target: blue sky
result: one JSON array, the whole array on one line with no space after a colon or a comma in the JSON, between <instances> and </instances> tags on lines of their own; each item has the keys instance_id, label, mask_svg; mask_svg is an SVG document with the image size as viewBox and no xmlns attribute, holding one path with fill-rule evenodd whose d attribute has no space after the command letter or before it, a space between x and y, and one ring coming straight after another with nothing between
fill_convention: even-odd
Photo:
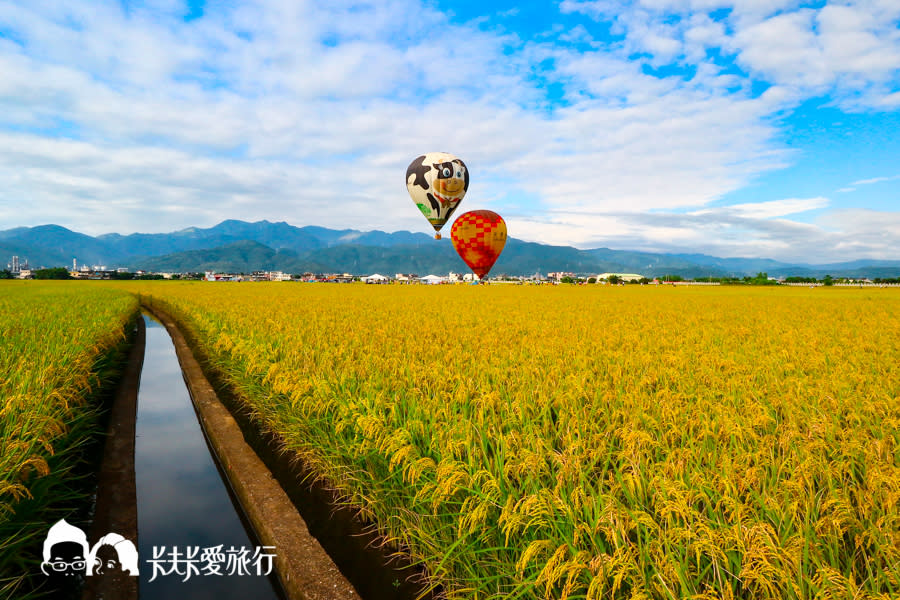
<instances>
[{"instance_id":1,"label":"blue sky","mask_svg":"<svg viewBox=\"0 0 900 600\"><path fill-rule=\"evenodd\" d=\"M210 0L0 2L0 229L53 222L89 234L169 231L236 218L363 229L430 231L406 193L403 177L408 162L424 151L450 151L466 161L473 179L460 211L489 207L503 215L513 237L554 244L827 262L863 258L900 259L900 4L894 0L799 1L795 0L569 0L538 2L415 0L304 2L289 0L214 1Z\"/></svg>"}]
</instances>

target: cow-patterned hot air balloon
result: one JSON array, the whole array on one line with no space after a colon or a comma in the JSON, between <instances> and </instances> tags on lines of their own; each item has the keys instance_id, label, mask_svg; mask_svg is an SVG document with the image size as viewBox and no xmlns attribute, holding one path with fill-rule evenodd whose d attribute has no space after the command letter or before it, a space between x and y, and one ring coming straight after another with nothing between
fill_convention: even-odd
<instances>
[{"instance_id":1,"label":"cow-patterned hot air balloon","mask_svg":"<svg viewBox=\"0 0 900 600\"><path fill-rule=\"evenodd\" d=\"M505 222L500 215L489 210L476 210L464 213L455 221L451 229L451 239L455 249L463 260L481 280L489 272L504 248L507 237L507 230Z\"/></svg>"},{"instance_id":2,"label":"cow-patterned hot air balloon","mask_svg":"<svg viewBox=\"0 0 900 600\"><path fill-rule=\"evenodd\" d=\"M469 174L464 162L451 154L442 152L434 152L417 157L408 167L406 177L408 191L414 202L436 231L435 239L441 239L440 231L465 196L469 183Z\"/></svg>"}]
</instances>

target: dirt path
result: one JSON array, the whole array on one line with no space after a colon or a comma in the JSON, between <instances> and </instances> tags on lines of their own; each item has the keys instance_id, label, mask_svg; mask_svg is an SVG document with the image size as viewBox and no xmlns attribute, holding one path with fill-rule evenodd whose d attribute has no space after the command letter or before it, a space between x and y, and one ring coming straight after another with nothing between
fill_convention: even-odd
<instances>
[{"instance_id":1,"label":"dirt path","mask_svg":"<svg viewBox=\"0 0 900 600\"><path fill-rule=\"evenodd\" d=\"M97 499L89 539L97 540L107 533L115 532L137 544L137 505L134 460L137 399L145 346L145 326L143 320L139 318L136 323L137 331L123 374L114 396L100 470L98 476ZM138 596L138 577L86 577L82 596L84 600L99 598L106 600L135 600Z\"/></svg>"}]
</instances>

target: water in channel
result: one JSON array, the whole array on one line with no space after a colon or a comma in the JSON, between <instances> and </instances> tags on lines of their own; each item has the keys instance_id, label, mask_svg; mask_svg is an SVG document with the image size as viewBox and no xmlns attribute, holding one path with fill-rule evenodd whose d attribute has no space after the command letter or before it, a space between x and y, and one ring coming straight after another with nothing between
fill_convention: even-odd
<instances>
[{"instance_id":1,"label":"water in channel","mask_svg":"<svg viewBox=\"0 0 900 600\"><path fill-rule=\"evenodd\" d=\"M241 555L252 557L260 544L247 532L211 454L194 410L170 336L160 323L145 314L146 348L139 390L136 427L135 464L138 510L138 551L140 559L139 598L143 600L182 598L225 600L231 598L276 599L280 597L270 578L256 573L255 560L241 560ZM160 569L153 582L155 552ZM207 548L222 547L201 560ZM217 564L220 574L211 574ZM197 572L188 571L193 564Z\"/></svg>"}]
</instances>

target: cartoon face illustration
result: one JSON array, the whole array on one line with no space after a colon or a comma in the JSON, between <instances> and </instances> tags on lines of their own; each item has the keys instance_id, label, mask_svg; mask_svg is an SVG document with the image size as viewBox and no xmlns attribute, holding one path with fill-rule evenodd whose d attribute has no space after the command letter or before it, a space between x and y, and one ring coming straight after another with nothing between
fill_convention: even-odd
<instances>
[{"instance_id":1,"label":"cartoon face illustration","mask_svg":"<svg viewBox=\"0 0 900 600\"><path fill-rule=\"evenodd\" d=\"M88 575L121 575L138 576L138 558L137 551L133 543L116 533L109 533L101 538L93 548L91 553L88 570Z\"/></svg>"},{"instance_id":2,"label":"cartoon face illustration","mask_svg":"<svg viewBox=\"0 0 900 600\"><path fill-rule=\"evenodd\" d=\"M118 553L115 548L109 545L104 545L96 551L93 574L98 575L119 573L123 573L119 559Z\"/></svg>"},{"instance_id":3,"label":"cartoon face illustration","mask_svg":"<svg viewBox=\"0 0 900 600\"><path fill-rule=\"evenodd\" d=\"M42 569L47 575L66 576L73 576L77 574L84 574L86 566L86 559L84 550L82 545L76 542L60 542L53 545L51 551L50 559L42 563Z\"/></svg>"},{"instance_id":4,"label":"cartoon face illustration","mask_svg":"<svg viewBox=\"0 0 900 600\"><path fill-rule=\"evenodd\" d=\"M42 572L46 575L56 577L70 577L85 573L87 564L88 550L87 538L82 530L69 524L62 518L49 530L43 546L43 561L41 565Z\"/></svg>"},{"instance_id":5,"label":"cartoon face illustration","mask_svg":"<svg viewBox=\"0 0 900 600\"><path fill-rule=\"evenodd\" d=\"M457 159L456 160L440 163L432 164L437 176L433 183L437 193L442 196L455 198L464 193L467 187L467 172L465 167L461 161Z\"/></svg>"},{"instance_id":6,"label":"cartoon face illustration","mask_svg":"<svg viewBox=\"0 0 900 600\"><path fill-rule=\"evenodd\" d=\"M43 548L43 561L40 568L45 575L62 581L68 577L97 575L138 576L138 553L134 544L119 534L110 533L102 537L91 550L88 544L86 534L79 528L71 525L62 519L49 529Z\"/></svg>"}]
</instances>

